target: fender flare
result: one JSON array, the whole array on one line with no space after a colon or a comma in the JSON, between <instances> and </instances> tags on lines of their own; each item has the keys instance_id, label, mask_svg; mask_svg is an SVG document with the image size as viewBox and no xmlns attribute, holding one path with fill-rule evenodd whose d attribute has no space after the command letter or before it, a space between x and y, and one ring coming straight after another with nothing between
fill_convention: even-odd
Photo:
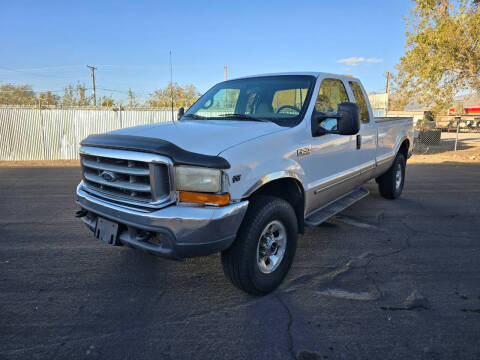
<instances>
[{"instance_id":1,"label":"fender flare","mask_svg":"<svg viewBox=\"0 0 480 360\"><path fill-rule=\"evenodd\" d=\"M396 157L399 151L401 146L406 139L409 143L408 153L409 152L410 152L411 145L412 145L410 140L406 134L403 134L403 135L400 139L396 144L395 146L395 150L394 153Z\"/></svg>"},{"instance_id":2,"label":"fender flare","mask_svg":"<svg viewBox=\"0 0 480 360\"><path fill-rule=\"evenodd\" d=\"M295 173L291 171L282 170L282 171L275 172L265 175L253 185L242 195L242 199L247 198L251 195L256 191L266 184L276 180L288 178L286 179L292 179L297 180L301 186L301 190L304 194L305 190L304 184L301 178Z\"/></svg>"}]
</instances>

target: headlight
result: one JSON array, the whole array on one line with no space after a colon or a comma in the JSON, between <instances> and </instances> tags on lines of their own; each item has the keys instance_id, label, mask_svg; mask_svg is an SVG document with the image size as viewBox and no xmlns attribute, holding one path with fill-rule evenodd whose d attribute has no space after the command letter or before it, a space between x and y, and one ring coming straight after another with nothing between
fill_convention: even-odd
<instances>
[{"instance_id":1,"label":"headlight","mask_svg":"<svg viewBox=\"0 0 480 360\"><path fill-rule=\"evenodd\" d=\"M176 190L181 191L190 191L212 193L219 193L222 189L222 172L217 169L212 169L199 167L183 166L175 166L175 182Z\"/></svg>"}]
</instances>

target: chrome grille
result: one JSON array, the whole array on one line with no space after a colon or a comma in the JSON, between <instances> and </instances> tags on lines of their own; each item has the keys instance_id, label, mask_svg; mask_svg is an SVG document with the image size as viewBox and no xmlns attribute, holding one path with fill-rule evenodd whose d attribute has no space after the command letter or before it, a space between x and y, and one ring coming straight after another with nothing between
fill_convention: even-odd
<instances>
[{"instance_id":1,"label":"chrome grille","mask_svg":"<svg viewBox=\"0 0 480 360\"><path fill-rule=\"evenodd\" d=\"M172 199L173 195L170 184L170 162L165 158L150 154L128 151L86 147L82 147L80 153L83 178L85 190L97 195L120 202L145 206L155 207Z\"/></svg>"}]
</instances>

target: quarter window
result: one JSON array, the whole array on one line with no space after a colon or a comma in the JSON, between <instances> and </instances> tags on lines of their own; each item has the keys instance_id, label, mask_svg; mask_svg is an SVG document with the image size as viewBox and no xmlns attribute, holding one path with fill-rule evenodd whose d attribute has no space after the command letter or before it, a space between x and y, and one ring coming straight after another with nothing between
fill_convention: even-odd
<instances>
[{"instance_id":1,"label":"quarter window","mask_svg":"<svg viewBox=\"0 0 480 360\"><path fill-rule=\"evenodd\" d=\"M363 92L360 86L357 82L350 81L349 84L353 93L356 102L359 108L360 114L360 118L363 124L364 123L369 123L370 120L368 108Z\"/></svg>"},{"instance_id":2,"label":"quarter window","mask_svg":"<svg viewBox=\"0 0 480 360\"><path fill-rule=\"evenodd\" d=\"M348 102L348 97L345 88L343 84L340 80L336 79L324 79L321 84L315 104L315 111L323 113L329 115L336 115L338 110L338 105L344 102Z\"/></svg>"}]
</instances>

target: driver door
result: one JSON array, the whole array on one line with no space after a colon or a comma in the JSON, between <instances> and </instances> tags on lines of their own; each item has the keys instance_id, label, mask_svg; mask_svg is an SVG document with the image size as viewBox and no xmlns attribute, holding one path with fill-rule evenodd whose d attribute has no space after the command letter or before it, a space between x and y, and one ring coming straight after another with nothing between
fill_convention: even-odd
<instances>
[{"instance_id":1,"label":"driver door","mask_svg":"<svg viewBox=\"0 0 480 360\"><path fill-rule=\"evenodd\" d=\"M355 165L353 154L356 150L356 140L354 136L331 134L317 136L312 135L310 155L298 158L307 174L306 215L335 199L354 188L355 184L349 177L349 173ZM333 116L337 114L338 104L349 101L345 85L341 79L324 78L316 95L315 111ZM336 129L337 124L337 118L327 118L319 125L328 130Z\"/></svg>"}]
</instances>

